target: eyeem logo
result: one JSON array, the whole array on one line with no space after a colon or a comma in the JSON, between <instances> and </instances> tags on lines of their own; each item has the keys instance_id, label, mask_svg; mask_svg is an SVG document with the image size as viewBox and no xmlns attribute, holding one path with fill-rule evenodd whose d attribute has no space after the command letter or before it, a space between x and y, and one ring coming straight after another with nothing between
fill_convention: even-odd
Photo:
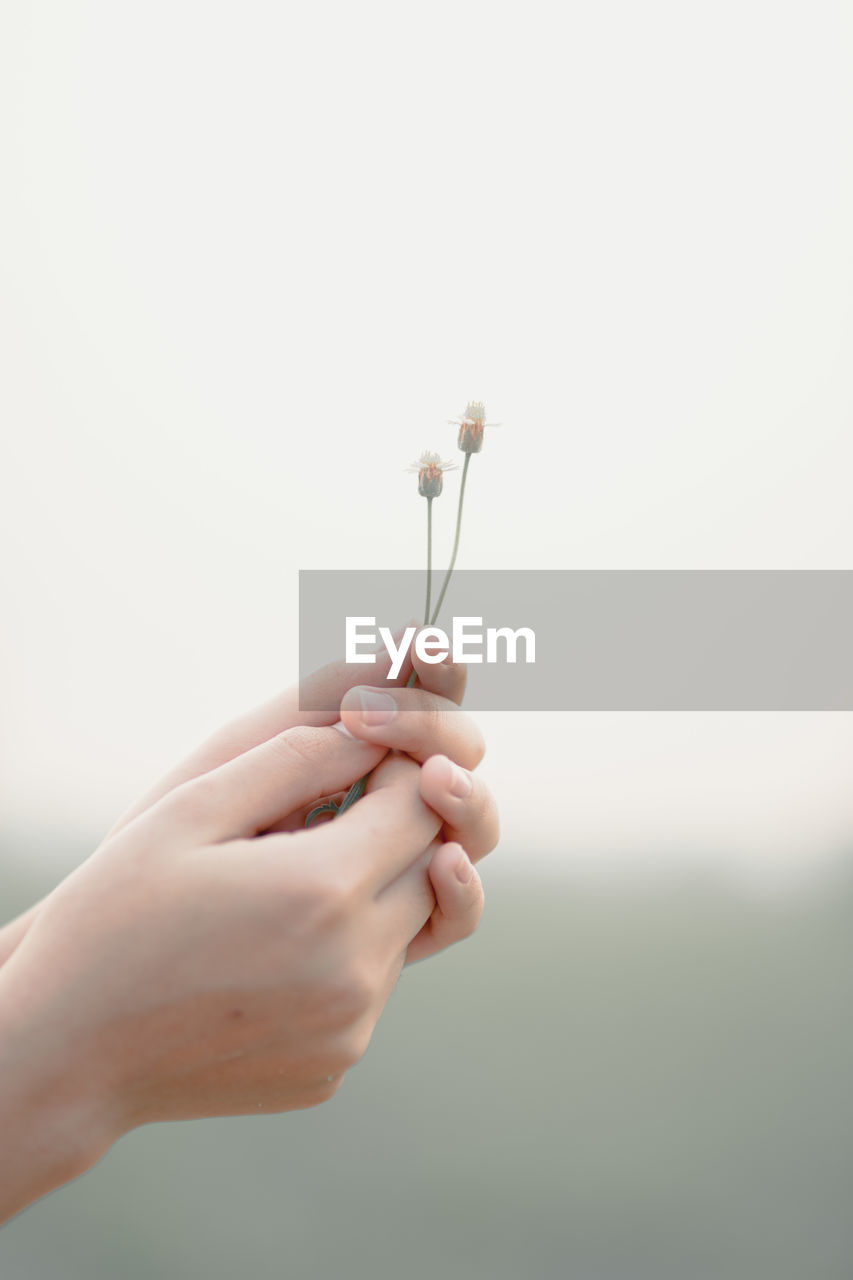
<instances>
[{"instance_id":1,"label":"eyeem logo","mask_svg":"<svg viewBox=\"0 0 853 1280\"><path fill-rule=\"evenodd\" d=\"M853 711L853 570L692 571L686 570L456 570L439 623L445 629L402 625L422 599L423 573L419 570L301 570L299 626L300 710L338 718L342 668L349 683L379 683L376 673L391 666L391 678L398 678L413 648L419 662L438 663L446 653L467 666L466 709L477 711L792 711ZM524 628L484 628L485 622L524 621ZM315 674L332 663L335 676ZM379 655L365 651L373 643Z\"/></svg>"},{"instance_id":2,"label":"eyeem logo","mask_svg":"<svg viewBox=\"0 0 853 1280\"><path fill-rule=\"evenodd\" d=\"M524 662L535 663L535 632L530 628L489 627L483 630L483 617L453 617L451 636L440 627L430 626L418 630L415 626L406 627L398 645L390 628L378 626L378 635L392 662L386 679L392 680L398 676L414 637L414 651L419 660L428 664L439 664L450 655L454 663L479 664L516 663L518 659L518 641L524 640ZM375 664L376 652L361 652L361 646L377 646L376 616L347 616L345 625L346 649L346 662L354 664Z\"/></svg>"}]
</instances>

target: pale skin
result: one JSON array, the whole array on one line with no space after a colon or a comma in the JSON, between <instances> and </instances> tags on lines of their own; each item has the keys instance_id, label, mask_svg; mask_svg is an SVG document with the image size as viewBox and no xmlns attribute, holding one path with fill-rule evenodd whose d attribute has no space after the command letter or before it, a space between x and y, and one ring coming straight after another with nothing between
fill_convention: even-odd
<instances>
[{"instance_id":1,"label":"pale skin","mask_svg":"<svg viewBox=\"0 0 853 1280\"><path fill-rule=\"evenodd\" d=\"M225 727L162 781L118 822L97 850L40 903L0 931L0 1221L90 1168L122 1134L147 1122L286 1110L315 1106L333 1097L348 1070L360 1060L404 964L426 958L474 932L483 909L482 885L474 864L498 842L495 802L474 770L485 750L478 728L458 707L465 681L459 667L416 664L420 688L384 687L385 705L338 666L312 676L336 713L301 713L293 689ZM322 798L339 795L369 770L374 770L365 798L334 820L304 829L304 815Z\"/></svg>"}]
</instances>

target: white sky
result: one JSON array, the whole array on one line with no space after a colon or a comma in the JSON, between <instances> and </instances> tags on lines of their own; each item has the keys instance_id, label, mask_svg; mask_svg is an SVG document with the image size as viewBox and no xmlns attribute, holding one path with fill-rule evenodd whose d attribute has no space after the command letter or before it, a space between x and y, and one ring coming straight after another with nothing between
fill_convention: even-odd
<instances>
[{"instance_id":1,"label":"white sky","mask_svg":"<svg viewBox=\"0 0 853 1280\"><path fill-rule=\"evenodd\" d=\"M5 0L0 13L0 419L2 804L6 822L17 827L100 830L158 773L220 721L290 682L295 672L296 570L309 567L418 567L424 511L403 468L425 447L453 452L451 417L477 396L503 424L476 461L460 564L469 567L853 567L853 381L853 8L846 2L451 4L111 3ZM563 861L708 855L754 868L801 862L853 839L853 716L568 716L488 716L489 772L502 804L507 846Z\"/></svg>"}]
</instances>

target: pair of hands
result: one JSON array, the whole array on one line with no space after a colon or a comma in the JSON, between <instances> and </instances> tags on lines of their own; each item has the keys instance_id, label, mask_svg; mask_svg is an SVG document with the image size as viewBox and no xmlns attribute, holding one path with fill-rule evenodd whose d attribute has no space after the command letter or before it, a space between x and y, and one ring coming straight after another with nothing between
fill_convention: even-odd
<instances>
[{"instance_id":1,"label":"pair of hands","mask_svg":"<svg viewBox=\"0 0 853 1280\"><path fill-rule=\"evenodd\" d=\"M474 931L482 909L482 887L473 863L495 846L498 828L493 798L472 770L483 756L482 737L458 706L464 686L464 668L417 664L421 689L351 690L346 669L335 665L312 676L318 706L339 704L343 733L330 716L299 713L299 690L292 690L220 731L120 820L99 849L42 903L0 932L0 1125L4 1132L4 1170L0 1177L0 1220L93 1164L123 1132L150 1121L304 1108L327 1100L362 1054L405 962L422 959ZM355 779L373 770L366 796L335 821L304 828L304 815L323 797L344 793Z\"/></svg>"}]
</instances>

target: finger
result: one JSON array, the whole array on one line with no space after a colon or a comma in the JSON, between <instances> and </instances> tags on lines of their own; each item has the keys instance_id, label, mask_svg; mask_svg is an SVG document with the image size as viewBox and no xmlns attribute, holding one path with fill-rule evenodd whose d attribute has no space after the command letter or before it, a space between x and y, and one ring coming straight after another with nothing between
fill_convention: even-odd
<instances>
[{"instance_id":1,"label":"finger","mask_svg":"<svg viewBox=\"0 0 853 1280\"><path fill-rule=\"evenodd\" d=\"M358 741L331 728L296 726L226 763L176 788L155 805L150 817L170 832L191 830L194 838L206 842L223 841L266 831L291 812L350 785L378 764L386 748Z\"/></svg>"},{"instance_id":2,"label":"finger","mask_svg":"<svg viewBox=\"0 0 853 1280\"><path fill-rule=\"evenodd\" d=\"M412 646L412 664L417 675L420 687L428 691L441 696L458 705L462 702L465 690L467 677L467 665L460 663L454 663L447 660L437 664L426 663L417 656Z\"/></svg>"},{"instance_id":3,"label":"finger","mask_svg":"<svg viewBox=\"0 0 853 1280\"><path fill-rule=\"evenodd\" d=\"M415 688L385 689L357 685L345 694L341 704L341 719L346 728L354 737L400 750L421 762L436 754L444 754L468 769L475 768L484 755L483 737L475 722L448 699L427 691Z\"/></svg>"},{"instance_id":4,"label":"finger","mask_svg":"<svg viewBox=\"0 0 853 1280\"><path fill-rule=\"evenodd\" d=\"M382 890L376 898L377 920L375 927L377 935L384 938L388 947L396 949L402 966L409 945L429 920L436 906L436 898L429 874L429 866L442 845L441 839L434 839L396 879Z\"/></svg>"},{"instance_id":5,"label":"finger","mask_svg":"<svg viewBox=\"0 0 853 1280\"><path fill-rule=\"evenodd\" d=\"M441 820L421 799L418 783L419 766L405 756L388 756L374 771L368 784L368 791L357 803L329 823L302 832L266 837L270 840L288 842L286 847L293 852L305 850L315 859L322 858L328 872L377 896L421 856L436 836Z\"/></svg>"},{"instance_id":6,"label":"finger","mask_svg":"<svg viewBox=\"0 0 853 1280\"><path fill-rule=\"evenodd\" d=\"M177 787L212 770L297 725L317 727L333 724L338 718L338 708L341 698L363 675L363 669L341 661L322 667L302 681L223 726L173 769L118 820L108 834L112 836ZM389 670L391 660L384 646L377 651L376 665L370 668L382 680ZM399 673L397 681L404 683L411 670L410 664ZM300 710L300 699L304 706L322 707L319 711ZM398 644L403 631L402 627L394 637Z\"/></svg>"},{"instance_id":7,"label":"finger","mask_svg":"<svg viewBox=\"0 0 853 1280\"><path fill-rule=\"evenodd\" d=\"M499 815L494 797L482 778L467 772L445 756L434 756L425 762L419 774L420 796L442 817L444 837L462 844L475 862L493 850L498 843L500 832Z\"/></svg>"},{"instance_id":8,"label":"finger","mask_svg":"<svg viewBox=\"0 0 853 1280\"><path fill-rule=\"evenodd\" d=\"M0 929L0 965L5 963L23 940L36 917L40 908L47 899L42 900L8 923Z\"/></svg>"},{"instance_id":9,"label":"finger","mask_svg":"<svg viewBox=\"0 0 853 1280\"><path fill-rule=\"evenodd\" d=\"M337 720L340 701L348 689L357 684L364 674L364 664L337 662L319 669L302 680L291 693L295 694L296 710L300 723L330 724ZM375 661L369 665L371 676L375 676L378 683L394 686L405 685L411 674L412 666L407 657L396 676L389 679L391 659L385 643L374 647ZM411 621L393 633L394 645L399 644L407 628L415 624Z\"/></svg>"},{"instance_id":10,"label":"finger","mask_svg":"<svg viewBox=\"0 0 853 1280\"><path fill-rule=\"evenodd\" d=\"M495 847L499 836L499 823L495 801L488 788L481 780L458 767L446 757L438 756L427 761L418 774L421 795L443 820L442 839L465 847L472 861L478 860ZM418 862L396 881L382 897L391 899L402 912L405 897L415 898L419 890L418 876L423 870Z\"/></svg>"},{"instance_id":11,"label":"finger","mask_svg":"<svg viewBox=\"0 0 853 1280\"><path fill-rule=\"evenodd\" d=\"M428 920L410 943L406 953L406 964L415 963L471 935L480 923L484 902L483 888L479 875L460 843L449 842L439 846L428 867L428 875L435 897L436 904Z\"/></svg>"},{"instance_id":12,"label":"finger","mask_svg":"<svg viewBox=\"0 0 853 1280\"><path fill-rule=\"evenodd\" d=\"M317 797L293 810L290 814L274 823L265 829L268 833L291 832L298 832L304 829L310 816L312 829L333 820L336 815L335 811L340 808L351 788L347 787Z\"/></svg>"}]
</instances>

